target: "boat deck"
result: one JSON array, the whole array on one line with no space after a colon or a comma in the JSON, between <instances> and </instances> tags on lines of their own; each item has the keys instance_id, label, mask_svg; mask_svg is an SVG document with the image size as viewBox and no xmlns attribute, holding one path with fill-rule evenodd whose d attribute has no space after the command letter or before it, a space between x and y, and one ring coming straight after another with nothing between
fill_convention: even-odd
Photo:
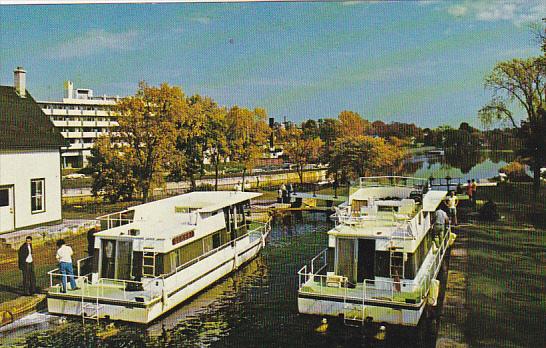
<instances>
[{"instance_id":1,"label":"boat deck","mask_svg":"<svg viewBox=\"0 0 546 348\"><path fill-rule=\"evenodd\" d=\"M357 283L354 288L337 286L328 286L327 283L334 284L336 283L334 282L327 281L326 278L321 276L319 280L315 280L311 279L304 283L300 289L300 293L329 297L335 297L351 299L356 299L363 300L365 295L365 300L385 301L412 304L420 303L421 299L420 292L419 290L411 292L399 291L395 290L394 283L393 286L388 289L380 288L367 284L364 292L364 283Z\"/></svg>"},{"instance_id":2,"label":"boat deck","mask_svg":"<svg viewBox=\"0 0 546 348\"><path fill-rule=\"evenodd\" d=\"M84 283L81 278L77 282L79 289L77 290L71 290L69 285L66 293L62 293L60 284L55 285L50 288L48 292L49 295L61 295L64 297L73 297L81 300L82 297L92 299L103 299L120 301L147 303L160 295L158 294L154 294L149 290L138 290L132 291L126 290L126 284L113 282L104 282L100 280L95 284Z\"/></svg>"}]
</instances>

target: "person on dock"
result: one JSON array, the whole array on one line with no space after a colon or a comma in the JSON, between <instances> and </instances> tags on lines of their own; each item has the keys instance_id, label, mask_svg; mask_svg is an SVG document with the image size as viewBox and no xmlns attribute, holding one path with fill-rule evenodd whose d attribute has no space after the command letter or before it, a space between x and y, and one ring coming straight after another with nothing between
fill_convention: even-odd
<instances>
[{"instance_id":1,"label":"person on dock","mask_svg":"<svg viewBox=\"0 0 546 348\"><path fill-rule=\"evenodd\" d=\"M474 203L473 198L473 192L471 180L467 180L467 184L465 190L466 188L466 194L468 197L470 203L472 204Z\"/></svg>"},{"instance_id":2,"label":"person on dock","mask_svg":"<svg viewBox=\"0 0 546 348\"><path fill-rule=\"evenodd\" d=\"M459 202L457 196L456 196L454 191L451 191L449 196L447 198L447 205L449 212L449 213L451 220L451 225L455 226L458 224L457 217L457 206Z\"/></svg>"},{"instance_id":3,"label":"person on dock","mask_svg":"<svg viewBox=\"0 0 546 348\"><path fill-rule=\"evenodd\" d=\"M66 281L67 276L70 277L71 290L78 290L78 288L74 278L74 274L73 270L72 261L73 250L70 246L66 245L64 240L60 238L57 242L58 251L57 252L56 257L59 262L59 269L62 274L62 288L61 292L66 294L67 279Z\"/></svg>"},{"instance_id":4,"label":"person on dock","mask_svg":"<svg viewBox=\"0 0 546 348\"><path fill-rule=\"evenodd\" d=\"M476 198L477 190L477 184L475 179L472 179L472 201L475 208L476 204L476 202L477 196Z\"/></svg>"},{"instance_id":5,"label":"person on dock","mask_svg":"<svg viewBox=\"0 0 546 348\"><path fill-rule=\"evenodd\" d=\"M27 236L24 244L22 244L18 251L18 262L19 268L22 272L23 282L23 290L25 295L34 295L36 291L36 284L34 268L34 263L32 243L32 236Z\"/></svg>"}]
</instances>

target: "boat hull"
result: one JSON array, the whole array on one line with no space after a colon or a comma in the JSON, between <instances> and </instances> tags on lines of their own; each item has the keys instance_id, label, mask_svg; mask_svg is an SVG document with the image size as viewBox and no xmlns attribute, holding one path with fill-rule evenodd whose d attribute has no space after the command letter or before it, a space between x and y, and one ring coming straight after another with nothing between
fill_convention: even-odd
<instances>
[{"instance_id":1,"label":"boat hull","mask_svg":"<svg viewBox=\"0 0 546 348\"><path fill-rule=\"evenodd\" d=\"M49 293L47 299L48 311L53 314L63 315L82 316L84 310L87 318L98 313L98 319L105 319L147 324L173 309L216 282L234 271L258 255L259 251L263 248L266 235L261 239L251 240L249 236L247 243L243 240L238 242L236 246L227 247L217 252L176 274L165 279L165 284L161 296L148 302L126 301L119 299L99 298L97 303L97 297L72 295L68 293ZM99 311L95 310L98 302Z\"/></svg>"}]
</instances>

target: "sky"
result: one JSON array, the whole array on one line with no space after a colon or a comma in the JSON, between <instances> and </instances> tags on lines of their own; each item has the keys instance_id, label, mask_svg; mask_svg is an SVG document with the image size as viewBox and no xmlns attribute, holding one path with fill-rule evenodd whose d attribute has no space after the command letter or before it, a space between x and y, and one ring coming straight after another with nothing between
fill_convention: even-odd
<instances>
[{"instance_id":1,"label":"sky","mask_svg":"<svg viewBox=\"0 0 546 348\"><path fill-rule=\"evenodd\" d=\"M422 127L457 126L463 121L478 127L477 111L492 97L492 92L484 89L483 79L499 61L540 55L539 45L530 28L531 23L538 23L546 11L546 2L529 1L465 1L290 3L230 3L51 5L40 6L20 5L0 6L0 85L13 85L13 68L23 66L27 72L27 88L37 100L60 100L63 95L63 81L72 80L76 88L91 88L96 95L133 95L141 79L154 86L164 82L181 87L187 95L199 94L210 96L222 106L264 107L272 118L300 122L306 119L334 118L343 110L352 110L369 120L412 122Z\"/></svg>"}]
</instances>

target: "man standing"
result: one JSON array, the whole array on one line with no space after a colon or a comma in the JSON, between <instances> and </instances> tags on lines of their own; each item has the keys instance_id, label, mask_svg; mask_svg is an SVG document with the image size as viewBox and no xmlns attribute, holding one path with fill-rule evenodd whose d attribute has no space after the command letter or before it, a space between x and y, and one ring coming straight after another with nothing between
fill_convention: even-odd
<instances>
[{"instance_id":1,"label":"man standing","mask_svg":"<svg viewBox=\"0 0 546 348\"><path fill-rule=\"evenodd\" d=\"M476 205L476 201L477 197L476 198L477 188L477 184L475 180L476 179L472 179L472 184L471 182L472 190L472 202L474 206Z\"/></svg>"},{"instance_id":2,"label":"man standing","mask_svg":"<svg viewBox=\"0 0 546 348\"><path fill-rule=\"evenodd\" d=\"M62 293L66 293L66 279L68 275L70 278L71 290L78 290L78 288L74 278L73 268L72 263L72 259L73 251L71 247L65 244L65 240L61 239L57 241L57 247L59 248L57 251L56 257L60 264L59 267L60 271L62 274Z\"/></svg>"},{"instance_id":3,"label":"man standing","mask_svg":"<svg viewBox=\"0 0 546 348\"><path fill-rule=\"evenodd\" d=\"M435 212L435 222L434 226L435 236L439 236L440 237L444 235L446 229L446 225L449 220L449 219L445 211L438 207L438 208Z\"/></svg>"},{"instance_id":4,"label":"man standing","mask_svg":"<svg viewBox=\"0 0 546 348\"><path fill-rule=\"evenodd\" d=\"M451 191L449 196L447 198L447 205L451 219L451 225L455 226L458 224L457 217L457 206L459 202L457 196L456 196L454 191Z\"/></svg>"},{"instance_id":5,"label":"man standing","mask_svg":"<svg viewBox=\"0 0 546 348\"><path fill-rule=\"evenodd\" d=\"M31 236L27 236L24 244L22 244L18 251L18 260L19 268L22 272L23 278L23 290L25 295L32 295L36 292L35 285L35 277L33 261L32 238Z\"/></svg>"}]
</instances>

